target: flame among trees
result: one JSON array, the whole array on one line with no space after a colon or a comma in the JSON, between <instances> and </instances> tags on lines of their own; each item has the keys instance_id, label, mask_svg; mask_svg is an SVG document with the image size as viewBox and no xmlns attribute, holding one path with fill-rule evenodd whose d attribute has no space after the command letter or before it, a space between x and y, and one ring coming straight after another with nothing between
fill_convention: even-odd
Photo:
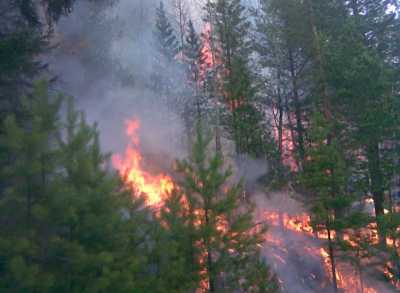
<instances>
[{"instance_id":1,"label":"flame among trees","mask_svg":"<svg viewBox=\"0 0 400 293\"><path fill-rule=\"evenodd\" d=\"M294 175L296 183L307 189L307 203L315 229L326 231L332 276L335 276L335 252L343 250L337 241L346 229L364 229L372 220L378 228L380 241L384 244L385 234L391 234L398 238L397 229L399 222L396 216L384 216L384 191L391 183L385 178L394 178L395 147L384 148L389 141L398 146L398 115L392 109L399 109L395 100L397 87L393 74L397 69L394 61L399 57L393 51L385 49L385 40L397 48L394 41L385 37L395 35L399 18L387 13L387 2L345 1L339 5L314 1L274 0L260 1L259 9L252 11L256 26L252 31L246 8L238 0L222 1L207 1L204 10L205 26L202 38L197 39L197 44L192 64L197 74L189 74L197 86L195 90L197 115L214 126L216 149L221 152L221 136L226 135L235 142L237 154L245 153L267 156L278 178ZM371 220L354 207L362 198L359 193L372 193L377 217ZM373 243L372 248L391 253L390 267L395 269L398 258L397 249L378 247ZM274 126L268 127L270 117L264 115L268 110L273 114ZM375 72L380 80L371 80L370 71ZM361 90L364 84L370 86L368 92ZM366 27L383 29L365 31ZM191 118L190 113L196 113L192 110L184 113ZM336 277L332 280L337 291ZM289 165L291 170L287 170L283 165ZM185 56L185 45L181 51ZM390 33L384 36L385 29Z\"/></svg>"},{"instance_id":2,"label":"flame among trees","mask_svg":"<svg viewBox=\"0 0 400 293\"><path fill-rule=\"evenodd\" d=\"M335 291L337 289L335 267L335 260L347 250L347 255L352 257L356 266L365 266L367 261L379 256L377 268L382 269L387 261L394 273L390 277L395 279L399 277L399 246L385 245L385 239L390 235L388 243L399 240L398 228L400 223L392 196L393 179L399 176L398 165L399 123L398 83L392 74L398 71L398 54L383 48L389 45L398 48L398 38L391 38L399 28L398 14L388 12L388 2L352 1L340 1L335 4L325 1L260 0L260 9L254 11L259 39L255 44L263 69L268 71L263 88L277 113L278 144L283 145L285 128L290 129L294 145L294 155L299 169L296 173L297 182L306 195L305 202L310 209L313 226L328 233L328 250ZM372 195L375 215L363 214L359 207L366 195ZM358 232L365 230L376 233L374 238L357 236ZM350 243L343 238L347 229L355 231ZM351 251L347 245L357 249ZM389 213L385 214L385 206Z\"/></svg>"},{"instance_id":3,"label":"flame among trees","mask_svg":"<svg viewBox=\"0 0 400 293\"><path fill-rule=\"evenodd\" d=\"M198 125L196 140L194 144L192 153L189 159L177 162L177 172L182 175L183 180L176 184L167 176L152 176L140 168L140 153L131 148L137 145L139 141L136 135L139 125L138 120L132 120L127 123L127 134L131 136L131 144L127 149L125 158L114 157L115 166L118 170L126 184L133 187L134 194L142 194L147 196L147 204L158 208L156 217L165 230L161 234L159 261L162 262L164 258L171 258L171 266L174 262L178 271L186 276L179 275L180 279L187 282L176 286L191 286L201 292L233 291L239 288L247 292L274 292L279 289L276 281L266 265L260 258L260 247L264 240L265 227L256 227L253 221L253 207L249 202L243 201L243 189L241 184L230 186L226 183L231 174L230 170L224 170L223 161L219 154L209 155L208 148L211 137L204 134L202 129ZM172 277L168 271L161 271L161 277L166 280ZM167 177L167 188L162 184ZM179 258L176 264L174 258ZM174 245L172 250L169 245Z\"/></svg>"},{"instance_id":4,"label":"flame among trees","mask_svg":"<svg viewBox=\"0 0 400 293\"><path fill-rule=\"evenodd\" d=\"M268 118L263 114L268 107L276 111L277 144L280 158L284 151L285 126L290 130L301 186L307 188L307 198L313 230L328 237L328 249L323 251L335 282L343 278L334 270L339 254L351 256L358 269L369 260L379 259L379 266L395 286L399 286L400 266L399 255L399 212L391 195L392 180L398 176L399 118L399 28L398 1L374 1L260 0L258 10L252 12L258 28L253 31L248 11L239 0L207 1L204 12L207 24L200 44L196 37L184 39L186 21L179 1L180 42L176 39L173 27L166 16L162 3L157 12L156 37L160 54L155 57L161 66L155 66L154 89L162 91L162 96L197 97L178 104L193 135L194 117L201 117L215 127L216 150L222 151L221 136L226 135L235 141L237 153L266 154L266 140ZM231 273L216 273L220 260L230 262L238 250L235 219L245 214L233 212L208 199L212 188L208 189L205 180L198 180L194 198L175 189L169 177L149 174L141 168L142 159L136 148L139 142L133 139L125 157L114 158L114 162L136 193L148 194L148 204L157 204L168 193L162 222L152 221L141 201L127 197L126 188L102 167L106 159L99 150L97 133L69 107L67 120L59 119L61 98L50 96L46 85L39 85L30 93L32 82L45 67L36 58L47 50L51 24L72 11L73 1L43 1L43 8L28 0L15 5L2 1L3 14L1 30L0 53L1 104L1 167L0 206L1 238L0 287L15 291L114 291L172 292L195 288L200 281L209 291L231 279ZM358 193L370 193L376 210L372 218L362 216L355 206L362 196ZM185 66L195 89L176 87L181 78L173 75L175 66ZM220 178L225 176L212 171L218 159L209 168L181 171L194 179L200 170ZM310 231L300 220L286 222L296 229ZM233 245L227 251L216 244L223 240ZM260 285L265 273L250 279ZM133 134L137 127L133 121L127 130ZM239 233L245 242L252 240L246 233ZM197 257L182 259L181 251ZM362 235L365 230L374 233L373 237ZM212 226L204 226L207 220L214 219ZM29 98L19 98L21 92L28 93ZM192 270L199 280L185 273ZM87 43L86 52L94 44ZM168 78L162 81L162 71ZM87 56L94 64L100 63ZM255 266L263 271L264 265ZM193 26L189 30L195 36Z\"/></svg>"},{"instance_id":5,"label":"flame among trees","mask_svg":"<svg viewBox=\"0 0 400 293\"><path fill-rule=\"evenodd\" d=\"M211 135L204 135L199 125L197 131L197 136L190 159L178 162L176 169L184 175L184 180L180 183L186 199L186 204L182 206L189 216L188 229L194 231L195 254L200 258L201 277L208 292L237 290L239 288L247 292L272 292L277 290L277 284L265 264L260 260L260 250L259 246L263 241L264 228L256 229L253 220L253 208L251 204L243 201L243 187L239 184L231 186L227 185L227 181L231 174L230 170L224 170L223 160L218 153L209 155L207 148L211 140Z\"/></svg>"},{"instance_id":6,"label":"flame among trees","mask_svg":"<svg viewBox=\"0 0 400 293\"><path fill-rule=\"evenodd\" d=\"M139 120L134 119L126 121L126 133L130 140L125 152L125 157L121 157L120 155L114 155L112 159L113 165L118 171L120 175L129 186L131 186L136 195L145 195L147 203L150 205L160 204L171 191L174 187L174 184L172 180L169 176L163 174L154 176L148 172L145 171L142 161L142 156L140 152L140 141L138 133L140 125Z\"/></svg>"}]
</instances>

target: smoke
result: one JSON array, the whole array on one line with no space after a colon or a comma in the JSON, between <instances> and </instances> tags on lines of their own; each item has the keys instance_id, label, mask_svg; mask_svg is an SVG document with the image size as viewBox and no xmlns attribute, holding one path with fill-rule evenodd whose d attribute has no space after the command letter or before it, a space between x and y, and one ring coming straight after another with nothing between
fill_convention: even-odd
<instances>
[{"instance_id":1,"label":"smoke","mask_svg":"<svg viewBox=\"0 0 400 293\"><path fill-rule=\"evenodd\" d=\"M263 256L281 281L283 286L283 292L294 293L315 293L324 292L329 293L333 291L330 279L331 277L324 267L324 260L321 254L321 248L326 248L326 241L318 239L311 234L303 231L296 231L289 229L284 223L284 217L293 219L297 216L302 216L309 213L302 204L302 200L300 196L289 192L276 192L268 194L259 191L253 198L256 204L256 218L258 222L268 221L269 229L266 235L266 242L262 250ZM348 259L344 258L339 258L337 253L336 263L338 271L345 287L339 292L345 292L352 293L361 292L359 278L359 272L350 263ZM388 288L387 284L379 279L379 273L373 266L369 267L368 264L364 264L363 274L364 284L364 292L385 293L393 292L393 289Z\"/></svg>"},{"instance_id":2,"label":"smoke","mask_svg":"<svg viewBox=\"0 0 400 293\"><path fill-rule=\"evenodd\" d=\"M100 10L98 1L77 1L71 14L62 18L55 29L53 43L57 45L46 58L50 66L50 71L58 77L56 85L61 92L74 96L79 109L84 111L89 122L98 124L101 144L106 152L122 152L128 141L124 129L126 120L134 118L141 120L141 128L139 132L143 153L163 154L170 159L178 158L185 154L183 127L180 117L156 91L151 88L151 80L154 69L153 62L156 51L153 37L156 8L160 2L156 0L119 0L112 5ZM170 67L168 75L179 76L182 69Z\"/></svg>"},{"instance_id":3,"label":"smoke","mask_svg":"<svg viewBox=\"0 0 400 293\"><path fill-rule=\"evenodd\" d=\"M319 253L319 249L322 245L317 240L309 238L308 235L304 235L285 229L284 225L279 223L283 214L298 215L305 213L306 211L299 202L284 192L269 194L267 197L265 193L259 193L254 196L257 208L256 213L256 219L261 222L267 220L267 215L275 215L279 216L277 225L269 225L269 229L266 237L266 243L263 248L262 252L267 261L283 285L284 292L293 293L297 293L332 292L329 284L329 280L325 273Z\"/></svg>"},{"instance_id":4,"label":"smoke","mask_svg":"<svg viewBox=\"0 0 400 293\"><path fill-rule=\"evenodd\" d=\"M73 11L69 16L62 18L55 29L55 36L53 42L57 46L46 58L50 66L50 71L58 77L57 86L62 92L74 96L78 107L86 113L87 120L92 123L97 122L102 146L105 151L115 153L122 153L128 142L124 129L126 120L136 118L141 122L140 135L143 154L170 161L186 155L186 147L184 143L184 128L180 117L157 92L150 87L153 70L153 60L156 50L153 37L155 10L159 0L118 0L115 4L99 13L98 1L77 1ZM285 291L295 293L324 292L329 293L331 289L318 252L322 245L320 241L301 234L286 230L281 226L275 227L271 226L267 236L267 241L262 253L284 284ZM301 204L286 193L276 193L267 198L264 193L260 192L253 197L257 205L256 220L264 221L266 212L297 214L305 212ZM266 162L243 157L236 162L229 162L237 167L235 173L238 177L245 178L246 189L256 184L256 180L266 172ZM186 0L189 15L198 23L201 18L202 1ZM179 68L170 68L164 74L168 76L178 76L182 73ZM174 14L173 6L169 5L169 13ZM248 0L249 5L254 5L255 1ZM177 87L183 84L179 81ZM380 292L387 292L380 288Z\"/></svg>"}]
</instances>

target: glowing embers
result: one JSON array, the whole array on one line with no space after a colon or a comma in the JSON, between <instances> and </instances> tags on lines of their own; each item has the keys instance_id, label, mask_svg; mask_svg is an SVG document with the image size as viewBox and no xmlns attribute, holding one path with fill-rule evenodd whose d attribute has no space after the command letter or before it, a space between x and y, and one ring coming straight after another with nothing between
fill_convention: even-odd
<instances>
[{"instance_id":1,"label":"glowing embers","mask_svg":"<svg viewBox=\"0 0 400 293\"><path fill-rule=\"evenodd\" d=\"M132 187L135 192L139 195L144 195L146 199L147 204L152 205L159 205L165 197L173 190L174 186L172 179L168 176L163 174L155 175L151 174L143 169L142 156L139 149L140 141L138 133L140 126L139 120L134 119L126 121L126 133L130 139L129 145L126 148L124 157L118 154L112 156L112 164L118 171L120 175L127 184Z\"/></svg>"},{"instance_id":2,"label":"glowing embers","mask_svg":"<svg viewBox=\"0 0 400 293\"><path fill-rule=\"evenodd\" d=\"M282 125L282 132L280 135L278 125L274 125L273 129L274 133L274 137L277 144L279 144L279 140L281 139L282 146L281 147L281 155L282 163L293 171L297 171L298 169L297 163L295 157L295 148L294 135L290 128L286 125ZM277 117L277 110L274 106L272 110L274 115L272 116Z\"/></svg>"},{"instance_id":3,"label":"glowing embers","mask_svg":"<svg viewBox=\"0 0 400 293\"><path fill-rule=\"evenodd\" d=\"M267 221L270 225L278 226L282 226L289 230L305 233L311 235L313 234L313 229L311 225L311 220L309 215L305 213L300 214L292 216L287 213L281 213L281 214L274 212L265 212L265 217Z\"/></svg>"},{"instance_id":4,"label":"glowing embers","mask_svg":"<svg viewBox=\"0 0 400 293\"><path fill-rule=\"evenodd\" d=\"M395 276L397 270L396 266L393 261L388 261L385 265L383 269L383 273L384 275L387 279L395 288L400 289L400 282L396 276L396 274Z\"/></svg>"},{"instance_id":5,"label":"glowing embers","mask_svg":"<svg viewBox=\"0 0 400 293\"><path fill-rule=\"evenodd\" d=\"M307 276L303 279L313 282L319 282L322 289L332 286L328 282L332 282L332 271L331 260L328 251L322 245L328 238L328 234L326 230L321 227L318 232L311 226L311 220L309 215L305 212L292 214L280 211L271 211L267 212L263 212L263 217L272 229L266 235L266 246L274 248L270 252L274 264L280 266L285 267L285 273L288 265L291 266L298 264L291 259L293 247L297 251L295 255L301 260L301 264L311 263L312 258L321 260L323 271L323 278L317 269L312 269L317 266L304 267L304 271ZM338 288L344 292L355 293L361 292L361 287L364 293L375 293L380 292L381 285L378 281L368 280L367 276L372 272L366 270L362 274L356 265L345 260L349 258L341 250L335 250L335 257L336 277ZM357 253L361 248L358 243L361 240L356 237L358 234L351 230L348 230L341 234L342 239L354 250L353 254ZM378 242L376 223L372 223L361 230L359 237L365 238L373 244ZM392 272L390 271L395 271L392 263L385 267L385 276L396 286ZM360 265L365 268L368 268L370 263L373 263L374 259L362 259ZM335 240L338 236L336 232L331 230L331 238ZM292 241L302 243L301 245L295 245L291 244ZM296 277L295 272L292 276Z\"/></svg>"}]
</instances>

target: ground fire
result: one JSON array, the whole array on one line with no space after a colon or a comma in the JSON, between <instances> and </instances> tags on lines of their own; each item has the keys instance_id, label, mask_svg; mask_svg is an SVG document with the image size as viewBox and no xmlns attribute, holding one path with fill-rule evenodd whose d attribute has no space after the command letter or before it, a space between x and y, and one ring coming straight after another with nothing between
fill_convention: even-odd
<instances>
[{"instance_id":1,"label":"ground fire","mask_svg":"<svg viewBox=\"0 0 400 293\"><path fill-rule=\"evenodd\" d=\"M277 272L281 279L282 286L290 292L294 292L292 287L296 287L300 292L319 292L323 290L332 290L332 273L330 256L326 247L327 237L327 231L315 231L311 224L311 217L300 205L296 200L292 199L285 193L273 194L270 199L264 199L265 194L256 199L260 206L257 217L259 219L263 219L268 223L270 228L266 235L265 253ZM351 262L349 258L338 252L336 256L336 278L340 292L356 293L361 292L366 293L393 292L382 282L384 275L379 276L380 269L372 269L375 259L371 257L362 260L362 266L357 267L357 264ZM378 236L376 225L372 224L365 228L365 237L369 237L372 243L378 244ZM357 251L357 243L353 241L353 235L351 231L343 235L343 239ZM387 278L391 278L387 268L382 267ZM339 237L332 232L332 238ZM387 245L391 244L388 238ZM359 271L363 267L362 273Z\"/></svg>"},{"instance_id":2,"label":"ground fire","mask_svg":"<svg viewBox=\"0 0 400 293\"><path fill-rule=\"evenodd\" d=\"M311 217L305 210L295 213L278 210L263 209L257 212L262 214L262 219L271 227L265 238L265 253L274 260L275 268L279 271L279 266L284 267L293 266L294 261L298 267L310 265L310 269L300 277L302 282L315 283L313 286L319 290L330 288L332 280L331 265L329 253L322 243L328 239L327 231L315 231L311 224ZM147 204L151 206L160 206L164 200L173 189L175 185L171 177L165 174L153 174L145 169L142 155L140 151L140 139L138 133L140 126L139 119L126 120L126 133L129 138L129 143L123 156L119 154L114 155L112 159L113 165L126 183L137 193L145 196ZM375 283L371 285L369 281L363 281L355 266L345 261L341 260L336 263L336 277L339 288L345 292L354 293L358 292L369 293L386 292L374 287ZM378 236L376 224L372 223L365 230L373 243L378 243ZM288 232L292 241L303 243L298 247L292 248L286 236ZM351 234L344 234L344 238L351 246L356 246ZM203 279L198 292L206 291L207 285ZM386 268L382 268L383 272L390 278L390 271ZM225 231L222 220L218 228L221 232ZM284 288L287 280L279 279ZM392 239L387 239L387 245L393 245ZM332 237L336 237L333 230ZM201 264L205 259L200 259ZM295 262L293 258L299 258Z\"/></svg>"},{"instance_id":3,"label":"ground fire","mask_svg":"<svg viewBox=\"0 0 400 293\"><path fill-rule=\"evenodd\" d=\"M282 211L262 210L262 220L272 227L265 237L264 250L267 258L272 258L273 262L278 273L278 278L283 288L291 288L290 282L297 282L280 277L280 273L288 271L288 267L292 266L290 275L302 283L304 290L311 289L313 293L323 290L331 290L333 279L331 257L325 245L328 238L328 232L323 229L315 229L311 224L311 218L307 211L299 213L290 213ZM125 182L138 194L144 195L148 205L160 207L163 201L174 188L175 184L170 176L163 174L155 174L145 169L140 149L140 141L138 133L140 122L135 119L126 121L126 133L130 140L124 155L113 155L113 164ZM335 278L339 289L344 292L355 293L369 293L390 292L377 281L365 280L371 272L366 269L361 272L361 264L355 264L340 258L340 255L335 255L336 269ZM222 64L211 41L212 28L211 24L207 23L203 27L201 54L202 61L199 65L199 87L206 81L208 73L215 71L217 81L222 80L217 66ZM298 171L295 163L293 134L286 125L282 130L282 163L293 171ZM376 223L372 223L363 229L363 237L367 237L372 244L377 245L379 241ZM197 292L207 292L208 284L206 279L207 271L205 267L206 253L199 258L199 264L204 267L201 273L201 280ZM358 245L353 236L351 230L342 236L344 240L357 251ZM390 279L394 279L390 270L392 264L388 263L382 269L383 275ZM290 241L298 242L302 245L293 246L288 241L287 233L290 233ZM222 220L217 227L222 233L226 232ZM330 231L329 237L333 239L339 237L334 231ZM275 141L279 140L277 125L274 129ZM388 246L394 246L393 240L389 238L385 240ZM232 103L229 108L233 111L235 107ZM198 221L200 221L201 215L197 213ZM368 259L363 265L368 267ZM203 243L196 243L200 248ZM220 91L226 94L221 86ZM181 205L187 205L184 200ZM298 284L294 288L300 288ZM294 292L292 289L287 292ZM300 273L295 271L299 269Z\"/></svg>"}]
</instances>

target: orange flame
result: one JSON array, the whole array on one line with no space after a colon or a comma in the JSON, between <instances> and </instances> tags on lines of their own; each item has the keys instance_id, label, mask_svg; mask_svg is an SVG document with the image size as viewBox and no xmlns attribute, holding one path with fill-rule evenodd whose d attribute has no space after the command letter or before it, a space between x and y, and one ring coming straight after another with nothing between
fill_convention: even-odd
<instances>
[{"instance_id":1,"label":"orange flame","mask_svg":"<svg viewBox=\"0 0 400 293\"><path fill-rule=\"evenodd\" d=\"M320 226L316 231L311 224L311 218L307 213L291 214L284 212L269 211L264 213L264 218L270 226L276 226L284 228L288 230L322 240L328 239L328 232ZM360 274L352 264L336 259L336 278L338 287L346 292L352 293L358 292L361 286ZM319 250L306 252L313 254L317 253L321 257L323 266L327 276L332 280L331 259L327 250L321 247ZM362 237L365 237L374 244L379 244L376 223L371 223L361 231ZM350 229L343 232L343 240L356 249L359 245L355 240L355 232ZM283 246L285 244L279 239L267 234L266 242L271 245ZM399 286L400 284L395 283L393 274L390 271L391 265L389 262L385 268L384 273L394 286ZM368 293L376 293L379 291L365 283L363 286L363 292ZM286 260L280 257L274 256L280 263L286 263ZM337 237L335 231L331 231L331 238L334 239ZM387 243L392 243L388 238Z\"/></svg>"},{"instance_id":2,"label":"orange flame","mask_svg":"<svg viewBox=\"0 0 400 293\"><path fill-rule=\"evenodd\" d=\"M211 42L211 37L212 31L211 24L207 22L204 26L202 34L202 40L201 57L202 61L200 64L200 76L202 80L204 80L206 76L207 71L212 69L213 68L215 64L214 59L215 58L212 47Z\"/></svg>"},{"instance_id":3,"label":"orange flame","mask_svg":"<svg viewBox=\"0 0 400 293\"><path fill-rule=\"evenodd\" d=\"M147 204L152 205L157 205L161 203L163 199L171 192L174 187L174 184L172 180L169 176L162 174L154 176L142 169L142 156L139 150L140 139L137 132L140 127L140 121L133 119L126 121L126 135L130 138L130 142L126 149L124 158L118 154L112 156L112 164L126 183L131 186L137 195L144 195L146 199Z\"/></svg>"}]
</instances>

